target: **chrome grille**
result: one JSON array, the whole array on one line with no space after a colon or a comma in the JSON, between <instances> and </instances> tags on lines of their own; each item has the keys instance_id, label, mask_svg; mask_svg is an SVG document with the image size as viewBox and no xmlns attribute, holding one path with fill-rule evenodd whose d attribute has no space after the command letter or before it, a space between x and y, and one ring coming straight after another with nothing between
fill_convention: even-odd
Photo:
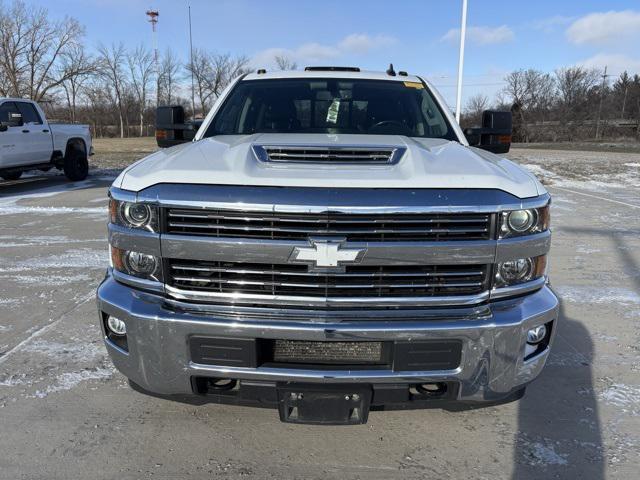
<instances>
[{"instance_id":1,"label":"chrome grille","mask_svg":"<svg viewBox=\"0 0 640 480\"><path fill-rule=\"evenodd\" d=\"M374 148L368 147L344 146L339 147L327 146L271 146L253 145L254 152L258 159L265 162L313 163L369 164L392 164L398 162L406 150L406 147L378 147Z\"/></svg>"},{"instance_id":2,"label":"chrome grille","mask_svg":"<svg viewBox=\"0 0 640 480\"><path fill-rule=\"evenodd\" d=\"M335 273L309 271L307 265L281 264L259 264L186 260L168 260L167 270L169 286L184 292L203 292L231 300L239 295L264 296L311 297L318 299L356 297L382 298L395 297L427 297L476 295L488 289L488 265L365 266L361 265L351 265L346 267L344 272Z\"/></svg>"},{"instance_id":3,"label":"chrome grille","mask_svg":"<svg viewBox=\"0 0 640 480\"><path fill-rule=\"evenodd\" d=\"M344 237L349 241L367 241L372 242L403 241L485 240L491 238L491 214L461 214L457 213L423 214L404 213L398 214L345 214L334 212L315 214L240 211L228 210L185 209L169 208L166 215L166 228L168 233L217 237L226 237L289 240L307 240L309 236L320 235L332 235Z\"/></svg>"}]
</instances>

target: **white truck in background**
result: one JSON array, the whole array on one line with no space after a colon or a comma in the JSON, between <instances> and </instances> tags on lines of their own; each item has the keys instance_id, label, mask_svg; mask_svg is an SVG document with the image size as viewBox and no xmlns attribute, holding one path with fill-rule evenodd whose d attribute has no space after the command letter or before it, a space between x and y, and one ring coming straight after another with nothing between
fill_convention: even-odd
<instances>
[{"instance_id":1,"label":"white truck in background","mask_svg":"<svg viewBox=\"0 0 640 480\"><path fill-rule=\"evenodd\" d=\"M13 98L0 98L0 178L7 180L18 180L24 171L33 170L47 171L53 168L62 169L69 180L76 181L85 179L88 174L88 158L93 152L89 125L56 124L48 122L40 106L35 101Z\"/></svg>"}]
</instances>

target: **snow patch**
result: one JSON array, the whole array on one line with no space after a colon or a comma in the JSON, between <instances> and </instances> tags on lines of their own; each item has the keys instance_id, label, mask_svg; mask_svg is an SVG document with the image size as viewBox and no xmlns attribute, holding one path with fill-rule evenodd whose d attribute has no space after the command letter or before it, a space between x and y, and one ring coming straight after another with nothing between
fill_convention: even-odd
<instances>
[{"instance_id":1,"label":"snow patch","mask_svg":"<svg viewBox=\"0 0 640 480\"><path fill-rule=\"evenodd\" d=\"M59 255L54 255L43 258L35 258L31 260L19 262L16 267L31 270L35 270L47 268L106 268L109 263L109 256L107 250L95 250L87 248L83 248Z\"/></svg>"},{"instance_id":2,"label":"snow patch","mask_svg":"<svg viewBox=\"0 0 640 480\"><path fill-rule=\"evenodd\" d=\"M95 182L96 178L73 183L63 183L46 187L39 189L32 193L15 195L10 196L0 199L0 215L33 214L51 215L60 214L68 214L73 213L104 217L107 213L107 207L57 207L51 206L45 207L24 205L18 203L31 199L40 199L55 196L64 193L82 189L91 188L96 186Z\"/></svg>"},{"instance_id":3,"label":"snow patch","mask_svg":"<svg viewBox=\"0 0 640 480\"><path fill-rule=\"evenodd\" d=\"M640 295L629 289L613 287L568 286L557 286L553 288L563 301L580 304L613 304L617 303L628 304L640 304Z\"/></svg>"},{"instance_id":4,"label":"snow patch","mask_svg":"<svg viewBox=\"0 0 640 480\"><path fill-rule=\"evenodd\" d=\"M612 384L599 393L598 397L606 403L610 405L627 409L640 406L640 387L632 386L624 384Z\"/></svg>"},{"instance_id":5,"label":"snow patch","mask_svg":"<svg viewBox=\"0 0 640 480\"><path fill-rule=\"evenodd\" d=\"M106 239L90 239L86 240L76 239L72 239L65 236L31 236L27 237L19 236L11 236L5 235L0 237L0 248L18 247L37 246L44 246L60 244L85 243L92 243L97 242L104 243Z\"/></svg>"},{"instance_id":6,"label":"snow patch","mask_svg":"<svg viewBox=\"0 0 640 480\"><path fill-rule=\"evenodd\" d=\"M552 440L544 439L544 442L538 442L530 441L525 438L521 438L519 441L521 448L521 453L529 465L534 466L567 465L568 463L568 454L562 454L555 451Z\"/></svg>"},{"instance_id":7,"label":"snow patch","mask_svg":"<svg viewBox=\"0 0 640 480\"><path fill-rule=\"evenodd\" d=\"M96 357L100 357L104 355L104 350L100 348L96 345L91 343L64 343L41 340L36 340L24 346L22 350L25 352L41 354L55 358L57 360L71 360L80 361L93 361Z\"/></svg>"},{"instance_id":8,"label":"snow patch","mask_svg":"<svg viewBox=\"0 0 640 480\"><path fill-rule=\"evenodd\" d=\"M106 217L108 211L106 207L50 207L32 206L10 205L4 205L0 204L0 215L36 214L46 215L67 214L85 214L97 216L98 215Z\"/></svg>"},{"instance_id":9,"label":"snow patch","mask_svg":"<svg viewBox=\"0 0 640 480\"><path fill-rule=\"evenodd\" d=\"M15 306L21 303L21 299L5 298L0 298L0 306Z\"/></svg>"},{"instance_id":10,"label":"snow patch","mask_svg":"<svg viewBox=\"0 0 640 480\"><path fill-rule=\"evenodd\" d=\"M76 275L25 275L27 276L22 275L12 276L11 279L17 283L25 285L35 285L56 286L60 286L72 283L88 282L93 278L86 274L78 274Z\"/></svg>"},{"instance_id":11,"label":"snow patch","mask_svg":"<svg viewBox=\"0 0 640 480\"><path fill-rule=\"evenodd\" d=\"M601 251L600 249L582 245L581 245L577 247L576 251L577 253L586 254L591 254L596 253Z\"/></svg>"},{"instance_id":12,"label":"snow patch","mask_svg":"<svg viewBox=\"0 0 640 480\"><path fill-rule=\"evenodd\" d=\"M73 389L79 385L82 382L90 380L105 380L111 378L113 375L115 370L112 368L105 368L100 367L93 369L88 369L75 372L66 372L57 376L54 384L49 386L43 390L37 390L32 397L39 398L44 398L50 394Z\"/></svg>"}]
</instances>

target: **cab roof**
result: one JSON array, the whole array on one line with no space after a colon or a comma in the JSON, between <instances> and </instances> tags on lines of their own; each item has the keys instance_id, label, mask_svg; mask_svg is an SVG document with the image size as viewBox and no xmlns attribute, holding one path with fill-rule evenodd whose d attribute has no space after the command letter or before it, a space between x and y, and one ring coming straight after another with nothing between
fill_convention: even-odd
<instances>
[{"instance_id":1,"label":"cab roof","mask_svg":"<svg viewBox=\"0 0 640 480\"><path fill-rule=\"evenodd\" d=\"M276 71L261 73L253 72L245 76L243 80L281 79L318 78L358 79L395 81L404 82L419 82L423 81L417 76L413 75L398 75L392 76L384 72L373 71L321 70L295 70L291 71Z\"/></svg>"}]
</instances>

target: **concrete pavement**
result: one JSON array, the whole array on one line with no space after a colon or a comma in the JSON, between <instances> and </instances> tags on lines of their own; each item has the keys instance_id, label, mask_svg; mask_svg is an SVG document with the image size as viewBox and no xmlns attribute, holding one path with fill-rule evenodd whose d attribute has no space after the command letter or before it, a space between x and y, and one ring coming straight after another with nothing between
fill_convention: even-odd
<instances>
[{"instance_id":1,"label":"concrete pavement","mask_svg":"<svg viewBox=\"0 0 640 480\"><path fill-rule=\"evenodd\" d=\"M352 427L317 427L280 424L276 410L217 405L194 406L145 396L130 389L125 379L113 370L100 338L93 295L107 265L106 222L106 191L112 177L99 175L74 184L54 175L0 186L0 479L149 478L368 478L500 478L527 479L550 478L637 478L640 456L640 188L613 186L591 191L583 185L551 184L554 238L550 264L552 283L562 299L562 319L549 364L521 401L497 407L458 411L428 410L371 412L368 425Z\"/></svg>"}]
</instances>

